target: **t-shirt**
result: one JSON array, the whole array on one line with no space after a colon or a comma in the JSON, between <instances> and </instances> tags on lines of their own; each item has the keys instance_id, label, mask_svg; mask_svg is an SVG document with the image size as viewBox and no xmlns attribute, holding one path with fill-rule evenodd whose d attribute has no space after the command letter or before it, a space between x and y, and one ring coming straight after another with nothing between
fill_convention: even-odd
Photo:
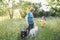
<instances>
[{"instance_id":1,"label":"t-shirt","mask_svg":"<svg viewBox=\"0 0 60 40\"><path fill-rule=\"evenodd\" d=\"M41 26L45 26L46 25L46 21L45 20L41 20Z\"/></svg>"},{"instance_id":2,"label":"t-shirt","mask_svg":"<svg viewBox=\"0 0 60 40\"><path fill-rule=\"evenodd\" d=\"M30 12L27 13L28 19L28 24L33 24L34 22L34 18L33 20L34 17L32 13Z\"/></svg>"}]
</instances>

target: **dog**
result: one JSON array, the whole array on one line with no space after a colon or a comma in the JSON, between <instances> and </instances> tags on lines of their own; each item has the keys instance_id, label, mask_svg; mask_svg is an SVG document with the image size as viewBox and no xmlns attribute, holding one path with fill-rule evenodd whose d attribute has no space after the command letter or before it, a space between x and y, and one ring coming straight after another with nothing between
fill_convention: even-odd
<instances>
[{"instance_id":1,"label":"dog","mask_svg":"<svg viewBox=\"0 0 60 40\"><path fill-rule=\"evenodd\" d=\"M28 32L26 28L23 28L21 31L21 39L25 38L28 34Z\"/></svg>"},{"instance_id":2,"label":"dog","mask_svg":"<svg viewBox=\"0 0 60 40\"><path fill-rule=\"evenodd\" d=\"M36 27L32 28L29 32L27 28L23 28L21 32L21 39L27 38L28 37L32 37L30 36L35 37L36 37L36 35L38 31L38 26L34 26Z\"/></svg>"},{"instance_id":3,"label":"dog","mask_svg":"<svg viewBox=\"0 0 60 40\"><path fill-rule=\"evenodd\" d=\"M30 36L34 37L34 35L35 37L38 31L38 26L36 26L30 30L29 35Z\"/></svg>"}]
</instances>

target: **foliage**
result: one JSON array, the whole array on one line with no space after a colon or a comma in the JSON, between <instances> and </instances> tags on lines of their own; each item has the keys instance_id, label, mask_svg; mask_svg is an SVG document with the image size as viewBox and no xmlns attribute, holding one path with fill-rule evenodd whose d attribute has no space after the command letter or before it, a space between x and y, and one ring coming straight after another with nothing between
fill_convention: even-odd
<instances>
[{"instance_id":1,"label":"foliage","mask_svg":"<svg viewBox=\"0 0 60 40\"><path fill-rule=\"evenodd\" d=\"M40 16L41 13L39 13L40 11L41 3L37 3L35 4L34 5L35 10L34 13L34 17L36 17Z\"/></svg>"},{"instance_id":2,"label":"foliage","mask_svg":"<svg viewBox=\"0 0 60 40\"><path fill-rule=\"evenodd\" d=\"M6 1L3 0L2 3L3 7L1 7L2 9L0 11L2 12L0 14L5 15L10 14L12 15L13 13L13 10L16 9L21 9L19 10L22 17L25 17L26 13L30 10L28 9L33 6L33 3L27 2L22 1L20 0L19 3L15 3L17 2L14 0L10 0L9 2L12 1L13 3L12 2L12 7L9 7L9 3ZM12 9L11 11L10 13L10 9ZM8 13L7 12L8 10ZM13 16L14 16L15 15L13 15ZM6 14L6 13L7 13L7 14Z\"/></svg>"},{"instance_id":3,"label":"foliage","mask_svg":"<svg viewBox=\"0 0 60 40\"><path fill-rule=\"evenodd\" d=\"M21 5L21 9L20 7L21 12L20 13L22 17L25 17L27 13L29 10L29 8L33 6L33 3L27 2L22 2Z\"/></svg>"},{"instance_id":4,"label":"foliage","mask_svg":"<svg viewBox=\"0 0 60 40\"><path fill-rule=\"evenodd\" d=\"M0 3L0 16L4 16L7 15L8 12L7 11L8 7L6 2L3 1L5 0L2 0Z\"/></svg>"},{"instance_id":5,"label":"foliage","mask_svg":"<svg viewBox=\"0 0 60 40\"><path fill-rule=\"evenodd\" d=\"M60 0L54 1L56 0L49 0L51 1L47 0L46 0L48 4L48 5L45 6L50 6L51 7L50 10L45 12L44 10L40 9L42 7L41 3L35 3L27 2L20 0L19 1L17 4L15 0L11 0L8 2L4 0L1 1L1 0L0 1L0 6L1 4L0 9L0 16L5 15L9 15L10 8L11 9L12 9L10 14L13 15L12 18L14 15L13 10L16 9L20 9L19 12L20 10L19 14L20 13L22 17L25 17L27 13L29 10L29 8L33 6L35 9L34 13L34 17L40 17L44 15L47 16L60 16ZM10 1L14 2L12 3L12 7L9 7L9 3Z\"/></svg>"},{"instance_id":6,"label":"foliage","mask_svg":"<svg viewBox=\"0 0 60 40\"><path fill-rule=\"evenodd\" d=\"M54 11L55 11L56 16L60 16L60 0L51 0L49 1L47 0L49 7L50 5L53 10Z\"/></svg>"}]
</instances>

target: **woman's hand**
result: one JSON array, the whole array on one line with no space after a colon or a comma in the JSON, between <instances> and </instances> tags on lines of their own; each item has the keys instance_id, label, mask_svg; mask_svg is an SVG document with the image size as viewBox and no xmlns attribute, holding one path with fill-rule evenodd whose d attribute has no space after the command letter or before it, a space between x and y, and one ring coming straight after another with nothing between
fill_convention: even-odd
<instances>
[{"instance_id":1,"label":"woman's hand","mask_svg":"<svg viewBox=\"0 0 60 40\"><path fill-rule=\"evenodd\" d=\"M28 26L28 18L27 20L28 17L27 16L25 17L26 21L26 25Z\"/></svg>"}]
</instances>

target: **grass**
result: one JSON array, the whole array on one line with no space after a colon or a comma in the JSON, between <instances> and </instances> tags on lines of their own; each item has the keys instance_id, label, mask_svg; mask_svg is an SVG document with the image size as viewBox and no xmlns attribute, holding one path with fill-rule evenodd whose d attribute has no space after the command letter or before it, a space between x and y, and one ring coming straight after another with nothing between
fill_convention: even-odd
<instances>
[{"instance_id":1,"label":"grass","mask_svg":"<svg viewBox=\"0 0 60 40\"><path fill-rule=\"evenodd\" d=\"M25 21L25 19L21 19L17 18L18 19L7 19L0 21L0 40L16 40L20 39L20 32L22 28L27 27ZM45 27L43 28L41 27L39 19L40 20L42 19L39 18L35 18L35 27L37 25L39 27L39 31L36 37L37 40L60 40L60 18L58 17L49 17L46 19L46 23L47 23ZM32 39L31 38L31 40L32 40Z\"/></svg>"}]
</instances>

